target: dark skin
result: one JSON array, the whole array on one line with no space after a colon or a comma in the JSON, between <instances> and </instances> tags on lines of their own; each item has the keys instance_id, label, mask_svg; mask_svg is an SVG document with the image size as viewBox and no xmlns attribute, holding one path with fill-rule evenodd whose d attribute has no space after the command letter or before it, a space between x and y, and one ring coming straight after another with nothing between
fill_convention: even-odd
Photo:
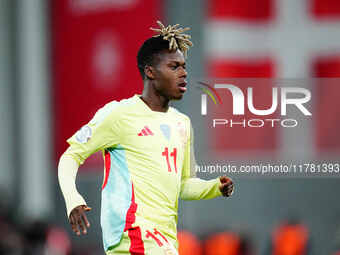
<instances>
[{"instance_id":1,"label":"dark skin","mask_svg":"<svg viewBox=\"0 0 340 255\"><path fill-rule=\"evenodd\" d=\"M222 196L227 197L231 196L234 190L234 185L232 179L226 176L221 176L220 179L220 184L219 188L221 193L222 193Z\"/></svg>"},{"instance_id":2,"label":"dark skin","mask_svg":"<svg viewBox=\"0 0 340 255\"><path fill-rule=\"evenodd\" d=\"M179 50L175 51L164 50L158 55L156 63L154 66L147 66L143 69L146 76L144 80L144 89L141 98L148 106L152 111L167 112L171 100L180 100L185 92L187 83L186 80L187 74L184 56ZM90 224L85 214L92 209L85 205L80 205L73 209L70 214L69 221L73 231L78 235L86 234ZM229 178L225 176L221 176L219 189L224 197L228 197L231 196L234 188L233 181Z\"/></svg>"},{"instance_id":3,"label":"dark skin","mask_svg":"<svg viewBox=\"0 0 340 255\"><path fill-rule=\"evenodd\" d=\"M163 50L156 58L156 64L153 66L147 66L143 69L146 76L144 80L144 89L141 98L149 107L152 111L166 112L169 107L170 100L181 100L186 89L186 80L187 74L185 60L183 54L179 50L170 52L169 50Z\"/></svg>"}]
</instances>

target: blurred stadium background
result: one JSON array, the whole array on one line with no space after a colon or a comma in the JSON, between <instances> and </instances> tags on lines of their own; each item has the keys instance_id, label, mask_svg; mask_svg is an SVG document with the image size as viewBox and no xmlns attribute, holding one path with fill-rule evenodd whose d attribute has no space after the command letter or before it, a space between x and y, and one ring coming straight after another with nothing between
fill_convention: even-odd
<instances>
[{"instance_id":1,"label":"blurred stadium background","mask_svg":"<svg viewBox=\"0 0 340 255\"><path fill-rule=\"evenodd\" d=\"M100 200L103 166L99 155L92 156L80 170L78 177L78 188L93 209L89 216L92 226L87 237L75 237L68 226L63 199L57 183L57 160L67 146L65 141L94 115L96 110L110 100L123 98L141 92L142 85L135 62L136 53L142 42L152 34L148 27L156 26L155 20L191 27L192 38L195 45L189 53L188 66L190 85L207 77L277 78L291 79L295 82L314 77L340 78L340 2L336 0L166 0L0 0L0 141L0 254L103 254L99 222ZM232 198L207 201L180 202L179 228L182 232L181 255L190 254L236 255L243 254L275 254L279 255L334 254L340 247L340 178L331 177L266 177L233 176L237 188ZM211 135L206 129L206 124L199 111L200 90L191 89L177 107L191 116L195 132L196 157L199 164L220 162L236 164L256 164L260 162L287 162L299 160L305 164L314 161L339 162L340 148L339 85L327 86L321 82L304 82L312 92L312 119L301 120L299 128L285 130L281 128L254 130L231 129ZM257 94L256 101L266 101L268 95L262 87L256 87L264 93ZM200 173L201 178L214 178L216 174ZM225 149L218 156L215 151Z\"/></svg>"}]
</instances>

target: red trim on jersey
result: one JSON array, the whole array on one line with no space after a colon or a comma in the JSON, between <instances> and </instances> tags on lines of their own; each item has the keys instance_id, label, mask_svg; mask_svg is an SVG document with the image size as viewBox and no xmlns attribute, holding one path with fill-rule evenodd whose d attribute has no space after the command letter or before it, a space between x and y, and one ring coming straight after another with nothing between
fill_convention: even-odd
<instances>
[{"instance_id":1,"label":"red trim on jersey","mask_svg":"<svg viewBox=\"0 0 340 255\"><path fill-rule=\"evenodd\" d=\"M137 204L135 203L134 188L133 183L132 185L132 194L131 203L126 215L126 222L125 226L124 231L128 230L133 227L132 226L132 225L135 221L135 215L137 208Z\"/></svg>"},{"instance_id":2,"label":"red trim on jersey","mask_svg":"<svg viewBox=\"0 0 340 255\"><path fill-rule=\"evenodd\" d=\"M145 254L144 245L142 238L142 236L141 231L139 227L137 227L128 230L128 235L130 239L131 245L129 250L131 254L132 255L143 255Z\"/></svg>"},{"instance_id":3,"label":"red trim on jersey","mask_svg":"<svg viewBox=\"0 0 340 255\"><path fill-rule=\"evenodd\" d=\"M132 224L135 223L135 218L136 220L135 214L137 209L137 205L135 202L134 187L132 182L132 194L131 203L126 215L126 225L125 223L124 233L127 229L128 235L130 239L131 245L129 250L131 254L132 255L144 255L144 243L143 243L141 231L139 227L132 228Z\"/></svg>"},{"instance_id":4,"label":"red trim on jersey","mask_svg":"<svg viewBox=\"0 0 340 255\"><path fill-rule=\"evenodd\" d=\"M104 189L107 184L110 171L111 165L111 160L110 153L109 151L105 151L105 175L103 185L102 184L102 189Z\"/></svg>"}]
</instances>

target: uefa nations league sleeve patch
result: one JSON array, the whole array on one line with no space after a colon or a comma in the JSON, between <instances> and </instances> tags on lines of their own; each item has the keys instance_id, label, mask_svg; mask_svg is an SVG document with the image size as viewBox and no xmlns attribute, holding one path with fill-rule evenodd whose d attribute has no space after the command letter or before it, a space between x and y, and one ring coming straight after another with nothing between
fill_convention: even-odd
<instances>
[{"instance_id":1,"label":"uefa nations league sleeve patch","mask_svg":"<svg viewBox=\"0 0 340 255\"><path fill-rule=\"evenodd\" d=\"M85 143L91 138L92 132L92 128L87 125L84 126L77 132L75 137L78 142L81 143Z\"/></svg>"}]
</instances>

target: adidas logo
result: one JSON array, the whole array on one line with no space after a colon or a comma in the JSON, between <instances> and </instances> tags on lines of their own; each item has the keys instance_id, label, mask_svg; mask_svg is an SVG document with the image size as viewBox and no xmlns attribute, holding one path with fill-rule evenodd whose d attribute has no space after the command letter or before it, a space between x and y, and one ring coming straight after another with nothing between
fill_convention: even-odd
<instances>
[{"instance_id":1,"label":"adidas logo","mask_svg":"<svg viewBox=\"0 0 340 255\"><path fill-rule=\"evenodd\" d=\"M138 136L146 136L150 135L152 136L154 135L152 131L147 127L149 126L144 126L144 128L140 131L142 132L138 133Z\"/></svg>"}]
</instances>

